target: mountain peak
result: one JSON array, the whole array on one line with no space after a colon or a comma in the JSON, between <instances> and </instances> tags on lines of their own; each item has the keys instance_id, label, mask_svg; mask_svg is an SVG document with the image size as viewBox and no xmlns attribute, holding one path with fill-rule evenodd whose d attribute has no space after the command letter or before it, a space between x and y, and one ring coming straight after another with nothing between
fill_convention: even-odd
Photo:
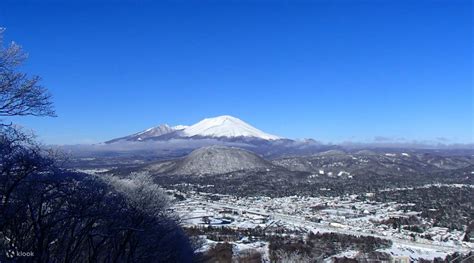
<instances>
[{"instance_id":1,"label":"mountain peak","mask_svg":"<svg viewBox=\"0 0 474 263\"><path fill-rule=\"evenodd\" d=\"M241 122L243 121L235 117L228 115L222 115L220 116L219 116L211 118L207 118L204 120L212 120L224 122L227 121Z\"/></svg>"},{"instance_id":2,"label":"mountain peak","mask_svg":"<svg viewBox=\"0 0 474 263\"><path fill-rule=\"evenodd\" d=\"M276 140L281 138L274 135L268 134L254 127L235 117L228 115L223 115L217 117L211 118L207 118L193 125L188 127L183 130L183 134L188 137L197 136L224 137L251 137L258 138L266 140Z\"/></svg>"}]
</instances>

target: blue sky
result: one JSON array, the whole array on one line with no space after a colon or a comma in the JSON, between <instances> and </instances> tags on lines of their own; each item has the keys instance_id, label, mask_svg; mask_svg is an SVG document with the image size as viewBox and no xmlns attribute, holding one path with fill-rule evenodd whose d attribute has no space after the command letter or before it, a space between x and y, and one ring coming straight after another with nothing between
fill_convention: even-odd
<instances>
[{"instance_id":1,"label":"blue sky","mask_svg":"<svg viewBox=\"0 0 474 263\"><path fill-rule=\"evenodd\" d=\"M44 85L53 93L58 118L22 118L13 120L35 131L45 143L87 143L98 142L128 134L162 123L177 124L192 124L204 118L227 114L235 116L267 132L290 138L312 138L327 142L388 140L393 138L418 141L473 142L473 7L471 1L252 1L181 1L153 3L148 1L6 1L0 3L0 26L6 27L5 40L20 43L31 56L22 70L42 76Z\"/></svg>"}]
</instances>

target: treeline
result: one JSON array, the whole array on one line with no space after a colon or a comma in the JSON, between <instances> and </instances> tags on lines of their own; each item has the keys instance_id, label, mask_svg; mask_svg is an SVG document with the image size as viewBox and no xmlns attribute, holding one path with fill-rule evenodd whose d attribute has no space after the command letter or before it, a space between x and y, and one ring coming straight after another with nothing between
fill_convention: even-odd
<instances>
[{"instance_id":1,"label":"treeline","mask_svg":"<svg viewBox=\"0 0 474 263\"><path fill-rule=\"evenodd\" d=\"M94 176L64 170L57 167L53 158L46 156L39 147L27 143L23 140L18 140L17 131L4 127L0 136L0 193L2 200L0 207L0 243L2 248L1 261L22 259L37 262L188 262L192 260L193 253L186 236L177 224L175 218L166 212L167 199L143 174L122 182L115 179L104 180Z\"/></svg>"},{"instance_id":2,"label":"treeline","mask_svg":"<svg viewBox=\"0 0 474 263\"><path fill-rule=\"evenodd\" d=\"M269 255L271 262L318 262L345 251L351 250L360 252L360 256L371 258L386 259L390 260L390 256L383 253L379 253L375 250L392 247L392 241L369 236L356 236L334 233L314 233L304 234L300 233L296 234L291 231L280 233L268 233L269 231L261 228L249 229L233 229L222 227L209 227L194 227L186 228L186 232L194 239L198 250L202 250L202 247L207 246L203 237L217 243L210 246L210 249L199 254L199 257L205 262L235 262L235 257L232 253L233 249L232 242L240 241L244 243L261 241L268 242ZM245 259L252 258L258 258L258 251L251 250L240 256Z\"/></svg>"},{"instance_id":3,"label":"treeline","mask_svg":"<svg viewBox=\"0 0 474 263\"><path fill-rule=\"evenodd\" d=\"M270 258L273 260L278 260L282 253L285 254L297 254L306 256L307 258L318 259L323 259L347 250L352 250L359 251L362 253L371 253L378 249L389 248L392 246L392 242L389 240L382 239L369 236L360 236L360 237L335 233L309 233L306 239L290 239L282 237L273 237L269 240Z\"/></svg>"},{"instance_id":4,"label":"treeline","mask_svg":"<svg viewBox=\"0 0 474 263\"><path fill-rule=\"evenodd\" d=\"M197 191L246 197L251 196L259 196L263 195L271 197L281 197L294 195L305 196L338 196L352 194L358 194L368 192L376 192L383 189L394 188L415 187L435 183L443 183L450 184L454 183L463 184L472 184L473 177L466 176L465 169L457 169L452 171L447 171L441 175L437 172L408 175L404 174L394 174L393 171L385 171L388 173L375 173L369 170L352 178L321 176L314 178L309 178L312 173L302 172L291 172L280 170L276 170L268 172L240 171L227 174L204 176L198 176L156 175L156 179L159 184L171 189L176 189L184 192L189 191ZM208 185L212 185L215 187L203 187Z\"/></svg>"}]
</instances>

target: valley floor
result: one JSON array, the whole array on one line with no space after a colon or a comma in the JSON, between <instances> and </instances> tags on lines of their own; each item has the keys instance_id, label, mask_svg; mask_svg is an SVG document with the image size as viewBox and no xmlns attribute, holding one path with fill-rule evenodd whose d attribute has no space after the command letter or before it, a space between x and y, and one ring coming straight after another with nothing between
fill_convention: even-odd
<instances>
[{"instance_id":1,"label":"valley floor","mask_svg":"<svg viewBox=\"0 0 474 263\"><path fill-rule=\"evenodd\" d=\"M268 236L304 236L310 233L337 233L345 236L370 237L391 241L391 246L375 249L379 252L385 252L393 257L405 257L413 260L443 258L455 252L468 253L474 248L474 243L465 241L465 231L436 226L431 219L422 217L420 211L407 209L415 204L399 202L381 202L370 199L377 193L364 193L360 195L349 195L334 197L317 197L295 196L272 198L263 196L257 197L241 197L192 191L184 193L176 190L167 190L171 194L178 197L172 209L182 218L183 227L190 229L199 228L208 230L201 231L200 236L203 240L202 251L208 249L217 243L226 241L233 245L233 251L237 254L247 250L260 251L264 259L269 260L269 249ZM325 256L328 261L334 257L352 257L361 251L343 248L335 251L340 253ZM421 189L442 188L449 188L455 190L461 188L473 189L473 185L426 185L417 188ZM250 231L256 229L263 230L265 237L256 237L259 235L244 235ZM226 229L231 229L244 234L229 238L226 234ZM402 191L408 189L386 189L382 191ZM397 220L408 222L396 225ZM211 238L205 231L213 233Z\"/></svg>"}]
</instances>

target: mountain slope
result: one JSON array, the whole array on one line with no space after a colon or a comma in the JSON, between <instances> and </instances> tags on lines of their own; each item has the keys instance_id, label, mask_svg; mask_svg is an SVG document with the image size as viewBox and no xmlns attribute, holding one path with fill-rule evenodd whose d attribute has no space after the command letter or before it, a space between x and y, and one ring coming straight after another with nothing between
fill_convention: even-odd
<instances>
[{"instance_id":1,"label":"mountain slope","mask_svg":"<svg viewBox=\"0 0 474 263\"><path fill-rule=\"evenodd\" d=\"M314 174L340 176L345 175L351 175L356 177L374 174L381 176L397 175L398 176L414 176L418 174L426 174L443 173L472 166L474 162L473 160L465 157L453 156L443 156L431 154L411 152L377 152L365 150L354 152L347 152L331 150L308 156L299 156L275 159L271 162L275 165L283 167L291 171L309 172Z\"/></svg>"},{"instance_id":2,"label":"mountain slope","mask_svg":"<svg viewBox=\"0 0 474 263\"><path fill-rule=\"evenodd\" d=\"M122 141L141 141L147 139L151 137L155 137L170 133L175 131L176 130L166 124L163 124L158 126L150 128L146 130L130 135L110 140L106 142L104 142L108 144L117 142Z\"/></svg>"},{"instance_id":3,"label":"mountain slope","mask_svg":"<svg viewBox=\"0 0 474 263\"><path fill-rule=\"evenodd\" d=\"M159 126L150 128L142 132L140 132L129 138L131 139L142 140L150 137L154 137L159 136L173 132L176 130L166 124L164 124Z\"/></svg>"}]
</instances>

